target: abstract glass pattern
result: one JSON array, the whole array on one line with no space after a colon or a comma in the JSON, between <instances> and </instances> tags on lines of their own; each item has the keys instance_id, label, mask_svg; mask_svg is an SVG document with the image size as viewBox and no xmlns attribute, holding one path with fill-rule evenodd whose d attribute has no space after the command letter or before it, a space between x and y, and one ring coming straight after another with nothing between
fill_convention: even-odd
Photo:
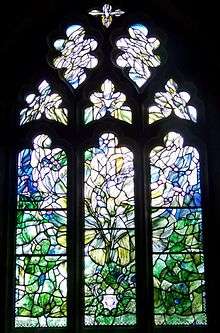
<instances>
[{"instance_id":1,"label":"abstract glass pattern","mask_svg":"<svg viewBox=\"0 0 220 333\"><path fill-rule=\"evenodd\" d=\"M66 261L66 256L57 256L21 256L17 257L16 268L16 327L53 327L66 326L66 295L67 291L66 280L67 276Z\"/></svg>"},{"instance_id":2,"label":"abstract glass pattern","mask_svg":"<svg viewBox=\"0 0 220 333\"><path fill-rule=\"evenodd\" d=\"M34 149L25 149L20 152L18 159L18 208L21 209L66 209L66 168L67 162L65 153L62 149L58 148L51 149L51 141L49 137L45 135L39 135L34 139L33 144Z\"/></svg>"},{"instance_id":3,"label":"abstract glass pattern","mask_svg":"<svg viewBox=\"0 0 220 333\"><path fill-rule=\"evenodd\" d=\"M37 254L41 255L50 254L66 254L66 211L64 210L20 210L17 214L17 236L16 240L17 250L17 254Z\"/></svg>"},{"instance_id":4,"label":"abstract glass pattern","mask_svg":"<svg viewBox=\"0 0 220 333\"><path fill-rule=\"evenodd\" d=\"M72 25L67 28L66 33L67 39L59 39L54 42L54 48L63 54L54 59L53 64L56 68L60 69L64 68L63 75L65 80L75 89L87 78L85 68L91 69L97 66L98 61L96 57L89 53L97 48L97 43L95 39L89 38L85 39L85 31L83 27L79 25Z\"/></svg>"},{"instance_id":5,"label":"abstract glass pattern","mask_svg":"<svg viewBox=\"0 0 220 333\"><path fill-rule=\"evenodd\" d=\"M148 29L144 25L140 24L130 25L129 32L130 38L120 38L116 43L117 47L123 52L116 60L118 66L123 68L130 67L129 76L131 79L139 88L143 86L148 79L150 78L151 74L150 68L157 67L160 65L160 57L154 54L154 50L158 48L160 44L159 40L155 38L147 38L148 33Z\"/></svg>"},{"instance_id":6,"label":"abstract glass pattern","mask_svg":"<svg viewBox=\"0 0 220 333\"><path fill-rule=\"evenodd\" d=\"M106 115L110 115L120 120L130 123L132 122L132 115L131 110L129 106L124 105L125 100L126 102L126 97L123 93L119 92L115 92L115 88L113 83L108 79L104 81L101 87L101 92L94 92L90 97L90 101L92 102L93 106L88 107L84 112L84 120L85 124L90 122L94 120L98 120Z\"/></svg>"},{"instance_id":7,"label":"abstract glass pattern","mask_svg":"<svg viewBox=\"0 0 220 333\"><path fill-rule=\"evenodd\" d=\"M84 271L85 285L85 325L136 325L136 300L135 277L135 253L134 208L134 178L133 155L131 151L125 147L117 147L118 143L117 139L112 133L104 133L99 140L99 147L90 149L85 152L85 184L84 188L85 218L84 238L85 246Z\"/></svg>"},{"instance_id":8,"label":"abstract glass pattern","mask_svg":"<svg viewBox=\"0 0 220 333\"><path fill-rule=\"evenodd\" d=\"M67 109L61 107L62 101L61 97L57 93L53 93L50 86L47 81L43 80L38 88L39 95L34 94L30 94L26 97L26 101L28 106L20 111L20 126L31 121L36 120L41 118L45 118L50 120L54 120L62 123L66 125L67 123L67 117L68 113Z\"/></svg>"},{"instance_id":9,"label":"abstract glass pattern","mask_svg":"<svg viewBox=\"0 0 220 333\"><path fill-rule=\"evenodd\" d=\"M102 11L97 10L93 10L89 12L89 14L95 16L100 16L101 14L102 24L107 28L111 25L112 21L112 16L116 16L117 17L122 15L123 13L124 15L124 11L120 10L121 9L117 9L113 11L112 10L112 6L108 4L106 4L102 7Z\"/></svg>"},{"instance_id":10,"label":"abstract glass pattern","mask_svg":"<svg viewBox=\"0 0 220 333\"><path fill-rule=\"evenodd\" d=\"M149 116L149 124L169 116L173 113L180 118L190 120L196 123L197 119L197 111L194 106L188 105L190 98L189 93L182 91L178 93L178 85L173 79L169 79L166 84L165 87L166 92L157 92L154 97L155 105L153 105L148 108Z\"/></svg>"},{"instance_id":11,"label":"abstract glass pattern","mask_svg":"<svg viewBox=\"0 0 220 333\"><path fill-rule=\"evenodd\" d=\"M152 150L150 155L151 165L151 189L152 207L201 207L201 201L200 176L199 156L198 152L195 148L188 146L183 147L183 138L178 133L170 132L165 138L166 147L158 146Z\"/></svg>"},{"instance_id":12,"label":"abstract glass pattern","mask_svg":"<svg viewBox=\"0 0 220 333\"><path fill-rule=\"evenodd\" d=\"M153 252L180 252L184 251L197 252L202 251L202 212L201 208L152 208L151 216L152 220L153 238Z\"/></svg>"},{"instance_id":13,"label":"abstract glass pattern","mask_svg":"<svg viewBox=\"0 0 220 333\"><path fill-rule=\"evenodd\" d=\"M153 254L154 288L154 301L155 325L202 325L206 324L205 302L204 295L204 262L202 254L186 253L173 253L168 254Z\"/></svg>"},{"instance_id":14,"label":"abstract glass pattern","mask_svg":"<svg viewBox=\"0 0 220 333\"><path fill-rule=\"evenodd\" d=\"M153 245L153 264L154 286L154 316L156 325L204 325L207 323L205 299L204 260L202 242L202 217L201 200L199 155L197 150L193 147L189 146L183 146L183 139L180 134L171 131L164 139L165 147L159 146L155 147L150 153L151 173L151 213Z\"/></svg>"},{"instance_id":15,"label":"abstract glass pattern","mask_svg":"<svg viewBox=\"0 0 220 333\"><path fill-rule=\"evenodd\" d=\"M67 276L66 237L67 219L66 215L67 177L67 160L65 152L59 148L55 148L51 149L51 139L46 135L38 135L33 141L33 149L25 149L20 152L18 158L18 185L16 243L16 268L15 327L51 327L66 326L67 322L66 298L67 290Z\"/></svg>"}]
</instances>

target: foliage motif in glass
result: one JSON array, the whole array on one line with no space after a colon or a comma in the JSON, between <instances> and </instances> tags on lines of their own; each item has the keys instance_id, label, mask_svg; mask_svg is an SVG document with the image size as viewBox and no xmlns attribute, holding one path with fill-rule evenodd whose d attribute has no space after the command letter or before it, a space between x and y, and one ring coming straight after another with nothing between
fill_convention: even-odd
<instances>
[{"instance_id":1,"label":"foliage motif in glass","mask_svg":"<svg viewBox=\"0 0 220 333\"><path fill-rule=\"evenodd\" d=\"M112 11L112 6L108 4L106 4L102 7L102 11L97 10L93 10L89 12L90 15L97 16L101 16L102 24L107 28L111 25L112 21L112 17L114 16L118 17L125 13L125 12L119 9L113 10Z\"/></svg>"},{"instance_id":2,"label":"foliage motif in glass","mask_svg":"<svg viewBox=\"0 0 220 333\"><path fill-rule=\"evenodd\" d=\"M194 106L188 105L190 98L190 94L184 91L178 92L178 85L173 79L169 79L166 84L165 87L166 92L157 92L154 97L155 104L149 107L148 111L149 113L149 124L169 116L173 113L178 117L184 119L190 120L196 123L197 117L197 111Z\"/></svg>"},{"instance_id":3,"label":"foliage motif in glass","mask_svg":"<svg viewBox=\"0 0 220 333\"><path fill-rule=\"evenodd\" d=\"M67 109L61 107L62 101L61 97L57 93L53 93L49 84L45 80L38 86L39 95L34 94L30 94L26 97L26 101L28 106L20 111L20 126L31 121L36 120L43 118L60 122L66 125L67 123L67 117L68 113Z\"/></svg>"},{"instance_id":4,"label":"foliage motif in glass","mask_svg":"<svg viewBox=\"0 0 220 333\"><path fill-rule=\"evenodd\" d=\"M135 277L134 200L134 178L133 155L131 151L125 147L118 147L118 142L116 137L110 133L105 133L100 138L98 148L91 148L85 152L85 184L84 188L85 218L84 238L85 246L84 271L85 287L85 325L134 325L136 322L136 300Z\"/></svg>"},{"instance_id":5,"label":"foliage motif in glass","mask_svg":"<svg viewBox=\"0 0 220 333\"><path fill-rule=\"evenodd\" d=\"M153 245L153 264L154 286L154 316L156 325L204 325L207 323L205 299L204 260L202 242L202 214L201 203L199 154L195 148L190 146L183 146L183 139L180 134L171 131L164 139L165 147L158 146L153 149L150 154L151 172L151 213Z\"/></svg>"},{"instance_id":6,"label":"foliage motif in glass","mask_svg":"<svg viewBox=\"0 0 220 333\"><path fill-rule=\"evenodd\" d=\"M84 123L88 123L94 120L97 120L107 115L111 116L123 121L130 123L132 122L132 113L130 107L124 104L126 101L126 97L123 93L119 92L115 92L115 88L113 83L107 78L101 86L101 92L95 92L90 96L90 100L93 105L85 109L84 114Z\"/></svg>"},{"instance_id":7,"label":"foliage motif in glass","mask_svg":"<svg viewBox=\"0 0 220 333\"><path fill-rule=\"evenodd\" d=\"M67 160L65 152L59 148L55 148L51 149L51 139L45 134L36 136L33 142L33 149L25 149L20 152L18 158L18 189L16 243L16 266L15 327L53 327L66 326L67 322L66 298L67 290L67 279L66 234L66 227L67 223L66 212L67 176Z\"/></svg>"},{"instance_id":8,"label":"foliage motif in glass","mask_svg":"<svg viewBox=\"0 0 220 333\"><path fill-rule=\"evenodd\" d=\"M202 251L202 212L201 208L152 208L151 216L152 220L153 238L153 252L180 252L184 251L197 252Z\"/></svg>"},{"instance_id":9,"label":"foliage motif in glass","mask_svg":"<svg viewBox=\"0 0 220 333\"><path fill-rule=\"evenodd\" d=\"M54 42L54 46L56 50L60 52L62 55L55 58L53 64L56 68L60 69L64 69L63 74L65 80L75 89L85 80L87 76L85 69L91 69L97 66L98 62L97 58L90 53L97 48L97 43L95 39L89 38L85 38L85 31L83 27L79 25L72 25L67 28L66 33L67 39L59 39Z\"/></svg>"},{"instance_id":10,"label":"foliage motif in glass","mask_svg":"<svg viewBox=\"0 0 220 333\"><path fill-rule=\"evenodd\" d=\"M159 40L153 37L147 38L148 33L148 29L144 25L140 24L135 24L130 26L129 31L130 38L120 38L116 43L117 47L122 51L121 55L117 57L116 62L119 67L126 68L130 68L129 73L129 77L139 88L143 86L148 79L150 78L151 74L150 68L158 67L160 64L160 59L159 55L154 54L154 50L158 48L160 44Z\"/></svg>"},{"instance_id":11,"label":"foliage motif in glass","mask_svg":"<svg viewBox=\"0 0 220 333\"><path fill-rule=\"evenodd\" d=\"M66 309L67 279L66 256L29 256L31 255L17 257L16 268L16 319L15 323L16 327L53 327L66 326L66 317L67 313Z\"/></svg>"},{"instance_id":12,"label":"foliage motif in glass","mask_svg":"<svg viewBox=\"0 0 220 333\"><path fill-rule=\"evenodd\" d=\"M21 210L17 212L17 235L16 239L17 249L17 254L35 254L39 255L54 254L66 254L66 210Z\"/></svg>"}]
</instances>

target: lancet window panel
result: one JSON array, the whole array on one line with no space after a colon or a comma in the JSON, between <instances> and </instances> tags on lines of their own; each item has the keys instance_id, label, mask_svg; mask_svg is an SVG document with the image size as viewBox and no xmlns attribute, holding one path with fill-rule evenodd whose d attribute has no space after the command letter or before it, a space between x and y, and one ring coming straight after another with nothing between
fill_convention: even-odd
<instances>
[{"instance_id":1,"label":"lancet window panel","mask_svg":"<svg viewBox=\"0 0 220 333\"><path fill-rule=\"evenodd\" d=\"M33 148L24 149L18 154L17 175L17 216L16 239L16 278L15 301L15 327L61 327L66 326L67 320L67 252L66 244L67 230L67 159L66 154L61 148L55 148L51 149L51 140L47 135L43 134L35 137L33 141Z\"/></svg>"},{"instance_id":2,"label":"lancet window panel","mask_svg":"<svg viewBox=\"0 0 220 333\"><path fill-rule=\"evenodd\" d=\"M111 133L103 133L99 140L99 147L90 149L85 152L84 187L85 222L84 229L85 234L84 238L85 244L84 270L85 296L85 325L136 325L136 275L135 252L135 213L134 190L134 169L133 154L128 148L121 146L118 147L118 139Z\"/></svg>"},{"instance_id":3,"label":"lancet window panel","mask_svg":"<svg viewBox=\"0 0 220 333\"><path fill-rule=\"evenodd\" d=\"M150 165L151 181L150 185L151 193L151 213L152 235L153 274L154 288L154 318L155 324L160 326L167 325L207 325L205 275L204 268L203 229L203 212L202 208L201 193L200 158L197 149L192 146L184 145L184 139L178 132L169 132L164 138L165 147L161 146L157 146L150 151Z\"/></svg>"}]
</instances>

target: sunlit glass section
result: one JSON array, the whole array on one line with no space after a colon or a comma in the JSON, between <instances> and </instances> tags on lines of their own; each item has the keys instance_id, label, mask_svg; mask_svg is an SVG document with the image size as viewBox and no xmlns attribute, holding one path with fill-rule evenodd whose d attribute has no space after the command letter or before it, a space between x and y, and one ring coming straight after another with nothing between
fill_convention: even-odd
<instances>
[{"instance_id":1,"label":"sunlit glass section","mask_svg":"<svg viewBox=\"0 0 220 333\"><path fill-rule=\"evenodd\" d=\"M197 123L197 112L196 108L188 103L191 97L189 93L185 91L179 91L177 83L173 79L169 79L165 86L165 91L161 92L156 92L154 96L154 103L148 108L149 120L149 124L153 123L164 118L168 117L172 114L182 119L190 120Z\"/></svg>"},{"instance_id":2,"label":"sunlit glass section","mask_svg":"<svg viewBox=\"0 0 220 333\"><path fill-rule=\"evenodd\" d=\"M126 95L121 92L115 91L115 87L111 80L106 79L101 86L101 92L98 91L91 94L90 99L92 106L90 106L84 110L84 120L85 124L86 124L94 120L100 119L106 116L110 116L128 123L132 123L132 114L131 110L129 106L125 104L126 102Z\"/></svg>"},{"instance_id":3,"label":"sunlit glass section","mask_svg":"<svg viewBox=\"0 0 220 333\"><path fill-rule=\"evenodd\" d=\"M62 106L62 99L60 95L52 91L51 87L48 82L45 80L41 82L38 88L38 94L33 93L26 96L26 102L27 106L20 111L20 125L28 123L34 120L43 119L53 120L61 123L67 125L68 118L68 113L67 109Z\"/></svg>"},{"instance_id":4,"label":"sunlit glass section","mask_svg":"<svg viewBox=\"0 0 220 333\"><path fill-rule=\"evenodd\" d=\"M116 44L117 48L121 51L121 55L117 56L116 62L119 67L125 68L129 68L128 74L130 78L139 88L143 86L151 76L152 68L158 67L161 63L159 55L153 53L159 47L160 43L158 39L154 37L147 38L148 32L147 27L141 24L134 24L129 27L128 31L130 36L125 38L123 37L117 40Z\"/></svg>"},{"instance_id":5,"label":"sunlit glass section","mask_svg":"<svg viewBox=\"0 0 220 333\"><path fill-rule=\"evenodd\" d=\"M53 60L53 65L58 69L62 69L62 72L60 72L64 80L65 80L75 89L84 81L85 81L87 76L86 71L87 69L91 69L97 66L98 62L97 58L90 53L96 49L98 44L97 41L92 38L85 38L86 33L84 28L79 25L72 25L67 28L66 33L66 39L59 39L54 42L54 48L62 54Z\"/></svg>"},{"instance_id":6,"label":"sunlit glass section","mask_svg":"<svg viewBox=\"0 0 220 333\"><path fill-rule=\"evenodd\" d=\"M127 147L119 147L117 138L112 133L105 133L100 138L99 143L99 147L88 149L85 153L84 204L85 213L84 236L84 273L85 295L85 325L135 325L136 321L136 290L135 267L134 192L134 175L133 154Z\"/></svg>"},{"instance_id":7,"label":"sunlit glass section","mask_svg":"<svg viewBox=\"0 0 220 333\"><path fill-rule=\"evenodd\" d=\"M67 196L67 158L65 152L59 148L51 148L51 139L46 135L38 135L33 141L33 149L23 149L18 156L18 163L17 172L18 176L17 195L17 217L16 240L16 279L15 312L15 327L55 327L66 326L67 322L66 298L67 294L67 284L66 229L67 221L66 212L67 206L66 202Z\"/></svg>"},{"instance_id":8,"label":"sunlit glass section","mask_svg":"<svg viewBox=\"0 0 220 333\"><path fill-rule=\"evenodd\" d=\"M154 302L154 319L156 325L203 325L207 324L205 300L204 259L202 243L202 220L199 153L193 146L183 146L183 139L181 135L174 132L169 132L164 139L165 146L157 146L150 152L151 174L151 212L153 247Z\"/></svg>"}]
</instances>

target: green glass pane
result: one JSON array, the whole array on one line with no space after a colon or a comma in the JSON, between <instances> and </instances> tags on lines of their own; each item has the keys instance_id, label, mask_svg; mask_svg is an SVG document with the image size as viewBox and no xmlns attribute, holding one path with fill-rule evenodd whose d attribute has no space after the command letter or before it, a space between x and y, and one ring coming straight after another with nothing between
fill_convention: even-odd
<instances>
[{"instance_id":1,"label":"green glass pane","mask_svg":"<svg viewBox=\"0 0 220 333\"><path fill-rule=\"evenodd\" d=\"M38 327L61 326L66 326L66 318L67 314L66 309L67 279L66 258L65 256L48 256L44 257L36 256L17 257L16 274L16 283L15 326L18 327L27 327L31 326Z\"/></svg>"},{"instance_id":2,"label":"green glass pane","mask_svg":"<svg viewBox=\"0 0 220 333\"><path fill-rule=\"evenodd\" d=\"M205 304L205 290L203 254L189 253L187 254L157 254L153 255L154 292L154 305L155 325L198 325L207 323Z\"/></svg>"},{"instance_id":3,"label":"green glass pane","mask_svg":"<svg viewBox=\"0 0 220 333\"><path fill-rule=\"evenodd\" d=\"M18 162L18 208L25 209L49 209L66 208L67 174L67 160L65 152L61 149L57 148L51 149L51 141L49 137L45 135L38 135L33 142L33 149L24 149L19 153Z\"/></svg>"},{"instance_id":4,"label":"green glass pane","mask_svg":"<svg viewBox=\"0 0 220 333\"><path fill-rule=\"evenodd\" d=\"M84 188L85 216L85 255L84 264L85 269L84 273L85 281L85 325L136 325L136 297L135 274L134 215L134 180L133 155L129 149L125 147L117 147L117 139L111 132L101 135L99 148L92 148L85 152L85 184Z\"/></svg>"},{"instance_id":5,"label":"green glass pane","mask_svg":"<svg viewBox=\"0 0 220 333\"><path fill-rule=\"evenodd\" d=\"M66 235L67 211L59 208L66 208L67 184L67 161L65 152L59 148L55 148L51 149L51 139L45 134L36 136L33 142L33 149L25 149L19 153L18 160L18 196L17 209L16 246L17 259L16 264L15 316L15 327L65 327L67 324L67 311L66 307L67 285L67 276Z\"/></svg>"},{"instance_id":6,"label":"green glass pane","mask_svg":"<svg viewBox=\"0 0 220 333\"><path fill-rule=\"evenodd\" d=\"M153 265L154 285L154 320L156 325L207 325L207 317L205 303L205 289L202 234L202 215L201 200L199 155L196 149L191 146L184 146L182 136L174 132L169 132L165 137L165 147L158 146L153 149L150 154L151 170L151 202L152 206L151 210L152 232Z\"/></svg>"},{"instance_id":7,"label":"green glass pane","mask_svg":"<svg viewBox=\"0 0 220 333\"><path fill-rule=\"evenodd\" d=\"M66 211L46 210L48 211L17 211L17 227L16 250L16 254L40 254L44 255L51 254L66 254Z\"/></svg>"},{"instance_id":8,"label":"green glass pane","mask_svg":"<svg viewBox=\"0 0 220 333\"><path fill-rule=\"evenodd\" d=\"M152 213L151 216L152 220L153 238L153 252L174 252L178 253L192 251L202 251L202 212L200 208L194 209L180 209L166 208L164 209L152 209Z\"/></svg>"},{"instance_id":9,"label":"green glass pane","mask_svg":"<svg viewBox=\"0 0 220 333\"><path fill-rule=\"evenodd\" d=\"M85 269L84 273L85 277L85 325L134 325L136 322L136 309L135 270L135 249L134 230L125 230L121 229L113 230L94 230L90 229L85 231L85 259L84 264Z\"/></svg>"}]
</instances>

